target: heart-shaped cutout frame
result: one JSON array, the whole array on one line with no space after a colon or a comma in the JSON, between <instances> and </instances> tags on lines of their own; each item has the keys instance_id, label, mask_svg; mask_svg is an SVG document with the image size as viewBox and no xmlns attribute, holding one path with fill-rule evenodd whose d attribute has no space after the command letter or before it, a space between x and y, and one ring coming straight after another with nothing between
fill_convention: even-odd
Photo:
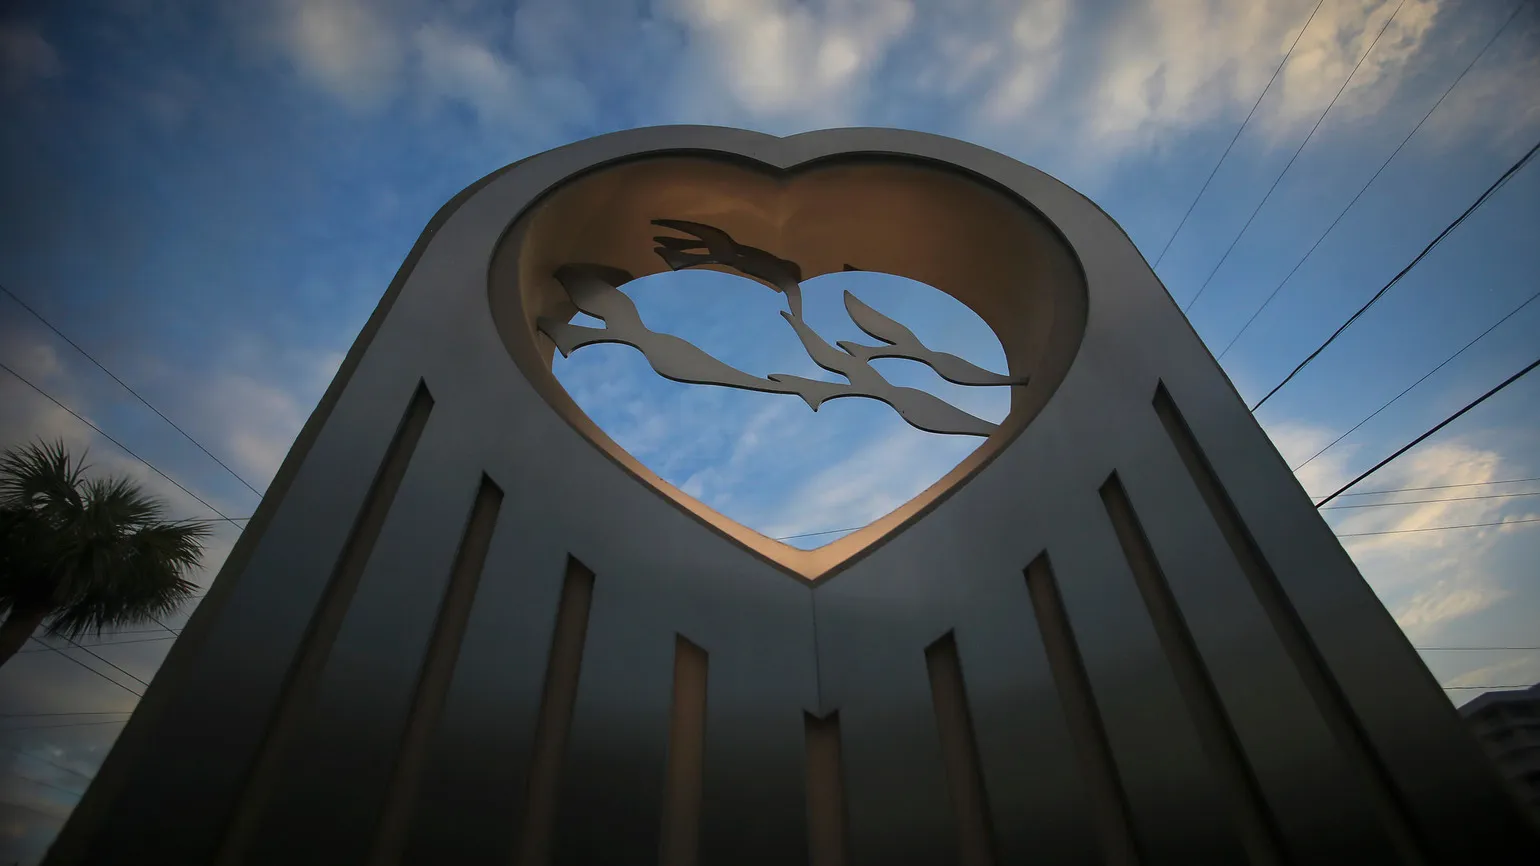
<instances>
[{"instance_id":1,"label":"heart-shaped cutout frame","mask_svg":"<svg viewBox=\"0 0 1540 866\"><path fill-rule=\"evenodd\" d=\"M643 154L580 172L551 187L516 218L499 243L491 264L489 294L493 320L511 357L539 394L581 435L638 480L710 528L785 571L809 582L829 577L924 516L981 471L1027 427L1064 380L1086 331L1087 285L1077 256L1055 227L1028 203L984 179L919 158L864 154L834 155L784 169L730 154L663 152ZM705 223L800 266L802 280L854 266L918 280L950 295L978 314L1000 339L1011 378L1026 378L1026 385L1013 385L1009 414L962 462L907 503L831 544L807 551L750 530L668 483L615 443L570 397L551 371L556 345L541 331L539 320L567 322L578 312L556 275L561 268L579 264L619 269L637 278L669 270L654 243L659 218Z\"/></svg>"}]
</instances>

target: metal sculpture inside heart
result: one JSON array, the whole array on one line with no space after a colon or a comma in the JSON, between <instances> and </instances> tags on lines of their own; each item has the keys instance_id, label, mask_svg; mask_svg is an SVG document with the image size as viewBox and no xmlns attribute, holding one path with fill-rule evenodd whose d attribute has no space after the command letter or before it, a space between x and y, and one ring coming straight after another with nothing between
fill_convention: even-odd
<instances>
[{"instance_id":1,"label":"metal sculpture inside heart","mask_svg":"<svg viewBox=\"0 0 1540 866\"><path fill-rule=\"evenodd\" d=\"M537 328L552 339L565 358L582 346L613 342L639 349L657 374L682 383L717 385L760 392L799 395L815 413L825 401L843 397L868 397L889 404L908 424L931 433L989 436L998 426L970 414L923 390L892 385L869 362L877 358L896 358L921 362L952 383L970 386L1026 385L1028 377L1012 377L987 371L955 355L931 350L907 327L871 308L846 290L844 306L857 327L883 344L874 346L842 341L831 347L802 317L801 270L796 264L755 247L739 244L725 231L698 222L658 219L653 224L694 234L696 238L656 237L656 252L673 271L711 264L726 266L747 277L759 280L785 295L790 309L781 313L794 330L807 353L818 366L847 378L848 385L777 373L762 378L733 368L683 339L650 330L620 287L634 278L626 271L601 265L577 264L560 267L554 275L578 310L605 321L605 328L592 328L549 317L537 318Z\"/></svg>"}]
</instances>

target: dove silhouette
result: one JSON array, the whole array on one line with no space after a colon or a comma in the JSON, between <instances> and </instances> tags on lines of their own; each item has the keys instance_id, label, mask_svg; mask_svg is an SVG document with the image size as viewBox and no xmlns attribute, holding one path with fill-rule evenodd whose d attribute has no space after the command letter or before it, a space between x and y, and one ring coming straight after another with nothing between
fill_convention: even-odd
<instances>
[{"instance_id":1,"label":"dove silhouette","mask_svg":"<svg viewBox=\"0 0 1540 866\"><path fill-rule=\"evenodd\" d=\"M738 243L725 231L702 223L669 219L654 219L651 224L691 234L694 238L659 236L652 238L659 245L654 250L673 271L710 264L724 265L763 282L786 296L791 313L800 320L802 314L801 269L797 264L759 248Z\"/></svg>"}]
</instances>

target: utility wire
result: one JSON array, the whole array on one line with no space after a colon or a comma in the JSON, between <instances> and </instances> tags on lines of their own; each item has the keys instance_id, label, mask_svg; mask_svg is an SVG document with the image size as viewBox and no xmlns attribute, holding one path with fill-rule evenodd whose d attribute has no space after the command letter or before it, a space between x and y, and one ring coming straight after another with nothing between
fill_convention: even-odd
<instances>
[{"instance_id":1,"label":"utility wire","mask_svg":"<svg viewBox=\"0 0 1540 866\"><path fill-rule=\"evenodd\" d=\"M1533 523L1540 523L1540 518L1515 519L1517 520L1445 526L1428 527L1393 530L1337 534L1337 538L1345 538L1433 531L1504 526Z\"/></svg>"},{"instance_id":2,"label":"utility wire","mask_svg":"<svg viewBox=\"0 0 1540 866\"><path fill-rule=\"evenodd\" d=\"M1414 646L1413 648L1419 651L1540 651L1540 646L1506 647L1483 647L1465 646L1445 647L1423 646Z\"/></svg>"},{"instance_id":3,"label":"utility wire","mask_svg":"<svg viewBox=\"0 0 1540 866\"><path fill-rule=\"evenodd\" d=\"M1353 486L1462 416L1525 375L1540 365L1540 359L1536 359L1525 367L1422 434L1314 505L1319 509Z\"/></svg>"},{"instance_id":4,"label":"utility wire","mask_svg":"<svg viewBox=\"0 0 1540 866\"><path fill-rule=\"evenodd\" d=\"M24 718L70 716L101 715L125 715L130 714L132 710L122 711L98 711L76 712L54 712L32 713L12 713L0 714L0 718Z\"/></svg>"},{"instance_id":5,"label":"utility wire","mask_svg":"<svg viewBox=\"0 0 1540 866\"><path fill-rule=\"evenodd\" d=\"M1337 505L1328 505L1319 510L1326 510L1370 508L1419 504L1428 504L1509 498L1540 495L1540 491L1529 491L1517 493L1480 495L1476 496L1385 502Z\"/></svg>"},{"instance_id":6,"label":"utility wire","mask_svg":"<svg viewBox=\"0 0 1540 866\"><path fill-rule=\"evenodd\" d=\"M71 639L67 638L65 639L75 648L81 649L88 654L142 685L148 687L149 683L101 656L89 648L81 645Z\"/></svg>"},{"instance_id":7,"label":"utility wire","mask_svg":"<svg viewBox=\"0 0 1540 866\"><path fill-rule=\"evenodd\" d=\"M147 642L157 642L174 639L176 635L150 638L143 638L121 641L104 642L88 645L76 645L84 648L87 646L109 646L126 645ZM24 654L48 651L44 649L26 649L19 650L17 654Z\"/></svg>"},{"instance_id":8,"label":"utility wire","mask_svg":"<svg viewBox=\"0 0 1540 866\"><path fill-rule=\"evenodd\" d=\"M1395 493L1483 486L1503 484L1540 482L1540 476L1534 477L1501 480L1438 485L1394 488L1369 491L1342 493L1343 497L1358 496L1386 495Z\"/></svg>"},{"instance_id":9,"label":"utility wire","mask_svg":"<svg viewBox=\"0 0 1540 866\"><path fill-rule=\"evenodd\" d=\"M1464 686L1446 686L1440 687L1444 690L1499 690L1528 689L1533 685L1513 684L1508 684L1504 685L1486 685Z\"/></svg>"},{"instance_id":10,"label":"utility wire","mask_svg":"<svg viewBox=\"0 0 1540 866\"><path fill-rule=\"evenodd\" d=\"M248 489L260 497L262 493L162 412L95 358L4 285L0 283L0 290L52 331L113 380L127 391Z\"/></svg>"},{"instance_id":11,"label":"utility wire","mask_svg":"<svg viewBox=\"0 0 1540 866\"><path fill-rule=\"evenodd\" d=\"M1362 64L1366 60L1396 17L1404 4L1401 0L1393 14L1387 20L1369 47L1359 59L1333 98L1289 160L1229 246L1211 271L1199 290L1182 310L1189 311L1211 283L1221 268L1289 170L1355 76Z\"/></svg>"},{"instance_id":12,"label":"utility wire","mask_svg":"<svg viewBox=\"0 0 1540 866\"><path fill-rule=\"evenodd\" d=\"M862 528L858 526L840 529L836 529L778 537L774 539L782 541L801 538L812 537L852 531Z\"/></svg>"},{"instance_id":13,"label":"utility wire","mask_svg":"<svg viewBox=\"0 0 1540 866\"><path fill-rule=\"evenodd\" d=\"M1154 266L1158 267L1215 177L1270 89L1273 85L1306 31L1323 4L1325 0L1319 0L1310 16L1297 34L1286 54L1279 63L1271 77L1211 172L1203 184L1157 258Z\"/></svg>"},{"instance_id":14,"label":"utility wire","mask_svg":"<svg viewBox=\"0 0 1540 866\"><path fill-rule=\"evenodd\" d=\"M215 513L224 520L238 526L234 521L205 500L140 456L96 425L11 368L0 362L0 369L10 374L98 433L110 442Z\"/></svg>"},{"instance_id":15,"label":"utility wire","mask_svg":"<svg viewBox=\"0 0 1540 866\"><path fill-rule=\"evenodd\" d=\"M1408 273L1440 243L1482 205L1512 177L1526 165L1540 149L1539 141L1527 153L1516 162L1460 215L1433 239L1417 256L1378 291L1328 338L1302 361L1279 383L1250 409L1255 412L1317 357Z\"/></svg>"},{"instance_id":16,"label":"utility wire","mask_svg":"<svg viewBox=\"0 0 1540 866\"><path fill-rule=\"evenodd\" d=\"M60 656L85 669L137 697L143 697L141 693L121 683L69 654L62 652L59 648L43 644ZM13 730L11 729L0 729L1 730Z\"/></svg>"},{"instance_id":17,"label":"utility wire","mask_svg":"<svg viewBox=\"0 0 1540 866\"><path fill-rule=\"evenodd\" d=\"M48 765L65 772L71 773L89 781L95 777L80 771L52 761L40 755L11 746L0 745L0 748L20 756L32 759Z\"/></svg>"},{"instance_id":18,"label":"utility wire","mask_svg":"<svg viewBox=\"0 0 1540 866\"><path fill-rule=\"evenodd\" d=\"M125 724L128 719L118 720L74 723L50 724L10 727L0 727L0 733L16 731L47 729L69 727L92 726L116 724Z\"/></svg>"},{"instance_id":19,"label":"utility wire","mask_svg":"<svg viewBox=\"0 0 1540 866\"><path fill-rule=\"evenodd\" d=\"M1291 471L1297 472L1365 424L1455 359L1537 299L1540 299L1539 290L1522 303L1415 381L1318 451L1298 466L1293 467Z\"/></svg>"},{"instance_id":20,"label":"utility wire","mask_svg":"<svg viewBox=\"0 0 1540 866\"><path fill-rule=\"evenodd\" d=\"M165 631L174 636L180 636L180 631L172 629L157 618L151 615L150 619L158 625Z\"/></svg>"},{"instance_id":21,"label":"utility wire","mask_svg":"<svg viewBox=\"0 0 1540 866\"><path fill-rule=\"evenodd\" d=\"M18 773L12 773L11 777L68 794L77 797L82 796L83 792L78 790L69 789L58 785Z\"/></svg>"},{"instance_id":22,"label":"utility wire","mask_svg":"<svg viewBox=\"0 0 1540 866\"><path fill-rule=\"evenodd\" d=\"M1273 301L1284 287L1384 171L1488 50L1497 40L1530 0L1520 0L1509 16L1478 53L1446 89L1427 112L1381 164L1375 172L1293 267L1270 293L1264 302L1251 316L1220 353L1217 360L1222 361L1234 345Z\"/></svg>"},{"instance_id":23,"label":"utility wire","mask_svg":"<svg viewBox=\"0 0 1540 866\"><path fill-rule=\"evenodd\" d=\"M1325 506L1320 510L1379 507L1387 506L1468 501L1540 495L1540 491L1507 494L1495 494L1437 499ZM1540 481L1540 477L1462 484L1399 488L1355 493L1341 493L1340 496L1368 496L1427 490ZM795 535L776 537L775 540L788 540L854 531L864 527L849 527Z\"/></svg>"}]
</instances>

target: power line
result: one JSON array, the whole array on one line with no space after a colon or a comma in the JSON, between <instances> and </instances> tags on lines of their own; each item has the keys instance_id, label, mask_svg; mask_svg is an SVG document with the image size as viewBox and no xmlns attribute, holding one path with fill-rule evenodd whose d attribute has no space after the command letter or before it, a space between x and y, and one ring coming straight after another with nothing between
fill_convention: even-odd
<instances>
[{"instance_id":1,"label":"power line","mask_svg":"<svg viewBox=\"0 0 1540 866\"><path fill-rule=\"evenodd\" d=\"M82 796L83 792L81 791L70 789L28 776L17 773L12 773L11 777L56 790L77 797Z\"/></svg>"},{"instance_id":2,"label":"power line","mask_svg":"<svg viewBox=\"0 0 1540 866\"><path fill-rule=\"evenodd\" d=\"M65 772L71 773L89 781L95 778L94 776L52 761L38 754L6 745L0 745L0 749L7 750L17 755L35 760Z\"/></svg>"},{"instance_id":3,"label":"power line","mask_svg":"<svg viewBox=\"0 0 1540 866\"><path fill-rule=\"evenodd\" d=\"M774 539L782 541L802 538L819 536L844 532L854 531L863 527L849 527L851 528L836 529L778 537Z\"/></svg>"},{"instance_id":4,"label":"power line","mask_svg":"<svg viewBox=\"0 0 1540 866\"><path fill-rule=\"evenodd\" d=\"M1505 526L1540 522L1540 518L1527 518L1508 521L1502 521L1483 523L1390 530L1340 534L1335 537L1342 538L1371 536L1460 529Z\"/></svg>"},{"instance_id":5,"label":"power line","mask_svg":"<svg viewBox=\"0 0 1540 866\"><path fill-rule=\"evenodd\" d=\"M1446 686L1440 687L1444 690L1499 690L1526 689L1530 688L1532 684L1528 685L1518 684L1508 684L1504 685L1486 685L1464 686Z\"/></svg>"},{"instance_id":6,"label":"power line","mask_svg":"<svg viewBox=\"0 0 1540 866\"><path fill-rule=\"evenodd\" d=\"M1442 231L1400 271L1329 337L1303 360L1279 383L1251 408L1252 413L1256 411L1318 356L1421 261L1441 242L1483 204L1512 177L1526 165L1540 149L1539 141L1485 191L1459 216Z\"/></svg>"},{"instance_id":7,"label":"power line","mask_svg":"<svg viewBox=\"0 0 1540 866\"><path fill-rule=\"evenodd\" d=\"M1366 51L1359 59L1335 95L1271 186L1212 270L1198 291L1183 309L1184 313L1189 311L1206 289L1230 255L1296 160L1355 76L1362 64L1366 60L1396 17L1404 4L1401 0L1393 14L1387 20Z\"/></svg>"},{"instance_id":8,"label":"power line","mask_svg":"<svg viewBox=\"0 0 1540 866\"><path fill-rule=\"evenodd\" d=\"M1427 112L1381 164L1375 172L1272 291L1261 306L1256 310L1220 353L1217 359L1222 361L1234 345L1273 301L1284 287L1384 171L1488 50L1506 30L1529 0L1520 0L1509 16L1478 53L1446 89Z\"/></svg>"},{"instance_id":9,"label":"power line","mask_svg":"<svg viewBox=\"0 0 1540 866\"><path fill-rule=\"evenodd\" d=\"M31 713L10 713L0 714L0 718L23 718L69 716L100 715L123 715L130 714L132 710L122 711L98 711L76 712L53 712Z\"/></svg>"},{"instance_id":10,"label":"power line","mask_svg":"<svg viewBox=\"0 0 1540 866\"><path fill-rule=\"evenodd\" d=\"M1345 493L1340 494L1344 497L1359 496L1386 495L1395 493L1444 489L1451 489L1503 484L1540 482L1540 476L1500 480L1439 485L1407 487Z\"/></svg>"},{"instance_id":11,"label":"power line","mask_svg":"<svg viewBox=\"0 0 1540 866\"><path fill-rule=\"evenodd\" d=\"M150 638L143 638L121 641L102 642L90 645L76 645L82 648L89 646L109 646L126 645L147 642L157 642L175 639L176 635L165 636ZM19 650L17 654L23 654L41 652L54 648L48 647L45 649L33 649Z\"/></svg>"},{"instance_id":12,"label":"power line","mask_svg":"<svg viewBox=\"0 0 1540 866\"><path fill-rule=\"evenodd\" d=\"M1540 358L1525 367L1465 406L1352 480L1315 505L1320 508L1330 501L1387 464L1479 405L1540 365Z\"/></svg>"},{"instance_id":13,"label":"power line","mask_svg":"<svg viewBox=\"0 0 1540 866\"><path fill-rule=\"evenodd\" d=\"M1436 504L1440 503L1498 499L1540 495L1540 491L1527 491L1518 493L1482 495L1466 497L1453 497L1438 499L1432 499L1340 505L1326 506L1320 510L1371 508L1403 505L1424 504Z\"/></svg>"},{"instance_id":14,"label":"power line","mask_svg":"<svg viewBox=\"0 0 1540 866\"><path fill-rule=\"evenodd\" d=\"M10 727L0 727L0 733L18 731L48 729L70 727L93 726L116 724L124 724L129 720L115 720L88 722L37 725Z\"/></svg>"},{"instance_id":15,"label":"power line","mask_svg":"<svg viewBox=\"0 0 1540 866\"><path fill-rule=\"evenodd\" d=\"M1461 650L1481 650L1481 652L1488 652L1488 650L1511 650L1511 652L1540 652L1540 647L1412 647L1412 649L1422 652L1457 652Z\"/></svg>"},{"instance_id":16,"label":"power line","mask_svg":"<svg viewBox=\"0 0 1540 866\"><path fill-rule=\"evenodd\" d=\"M142 685L148 687L149 683L101 656L89 648L81 645L68 638L65 639L75 648L81 649L88 654Z\"/></svg>"},{"instance_id":17,"label":"power line","mask_svg":"<svg viewBox=\"0 0 1540 866\"><path fill-rule=\"evenodd\" d=\"M1526 307L1540 297L1539 290L1521 304L1415 381L1318 451L1308 459L1291 470L1297 472L1365 424L1426 380Z\"/></svg>"},{"instance_id":18,"label":"power line","mask_svg":"<svg viewBox=\"0 0 1540 866\"><path fill-rule=\"evenodd\" d=\"M1303 35L1325 1L1319 0L1310 16L1297 34L1286 54L1279 63L1271 77L1211 172L1203 184L1157 258L1154 266L1158 267L1211 183L1277 78L1288 61Z\"/></svg>"},{"instance_id":19,"label":"power line","mask_svg":"<svg viewBox=\"0 0 1540 866\"><path fill-rule=\"evenodd\" d=\"M150 619L171 635L174 636L179 636L180 632L171 628L155 617L151 615Z\"/></svg>"},{"instance_id":20,"label":"power line","mask_svg":"<svg viewBox=\"0 0 1540 866\"><path fill-rule=\"evenodd\" d=\"M63 652L59 648L43 644L60 656L85 669L137 697L143 697L141 693L119 682L80 660Z\"/></svg>"},{"instance_id":21,"label":"power line","mask_svg":"<svg viewBox=\"0 0 1540 866\"><path fill-rule=\"evenodd\" d=\"M243 485L260 497L262 493L162 412L90 354L4 285L0 283L0 290L71 346L89 361L132 395Z\"/></svg>"},{"instance_id":22,"label":"power line","mask_svg":"<svg viewBox=\"0 0 1540 866\"><path fill-rule=\"evenodd\" d=\"M1369 503L1356 505L1323 506L1321 510L1380 507L1386 506L1468 501L1540 495L1540 491L1518 493L1482 495L1478 496L1396 502ZM1534 481L1540 481L1540 477L1498 481L1451 485L1440 485L1428 487L1414 487L1356 493L1342 493L1341 496L1368 496L1422 490ZM850 527L778 537L773 539L783 541L859 530L864 527Z\"/></svg>"},{"instance_id":23,"label":"power line","mask_svg":"<svg viewBox=\"0 0 1540 866\"><path fill-rule=\"evenodd\" d=\"M0 369L10 374L92 429L135 459L218 515L222 519L235 525L233 521L209 503L143 458L96 425L11 368L0 362Z\"/></svg>"},{"instance_id":24,"label":"power line","mask_svg":"<svg viewBox=\"0 0 1540 866\"><path fill-rule=\"evenodd\" d=\"M62 815L36 808L36 807L8 800L0 800L0 807L20 809L55 821L63 821L68 819L68 810Z\"/></svg>"}]
</instances>

